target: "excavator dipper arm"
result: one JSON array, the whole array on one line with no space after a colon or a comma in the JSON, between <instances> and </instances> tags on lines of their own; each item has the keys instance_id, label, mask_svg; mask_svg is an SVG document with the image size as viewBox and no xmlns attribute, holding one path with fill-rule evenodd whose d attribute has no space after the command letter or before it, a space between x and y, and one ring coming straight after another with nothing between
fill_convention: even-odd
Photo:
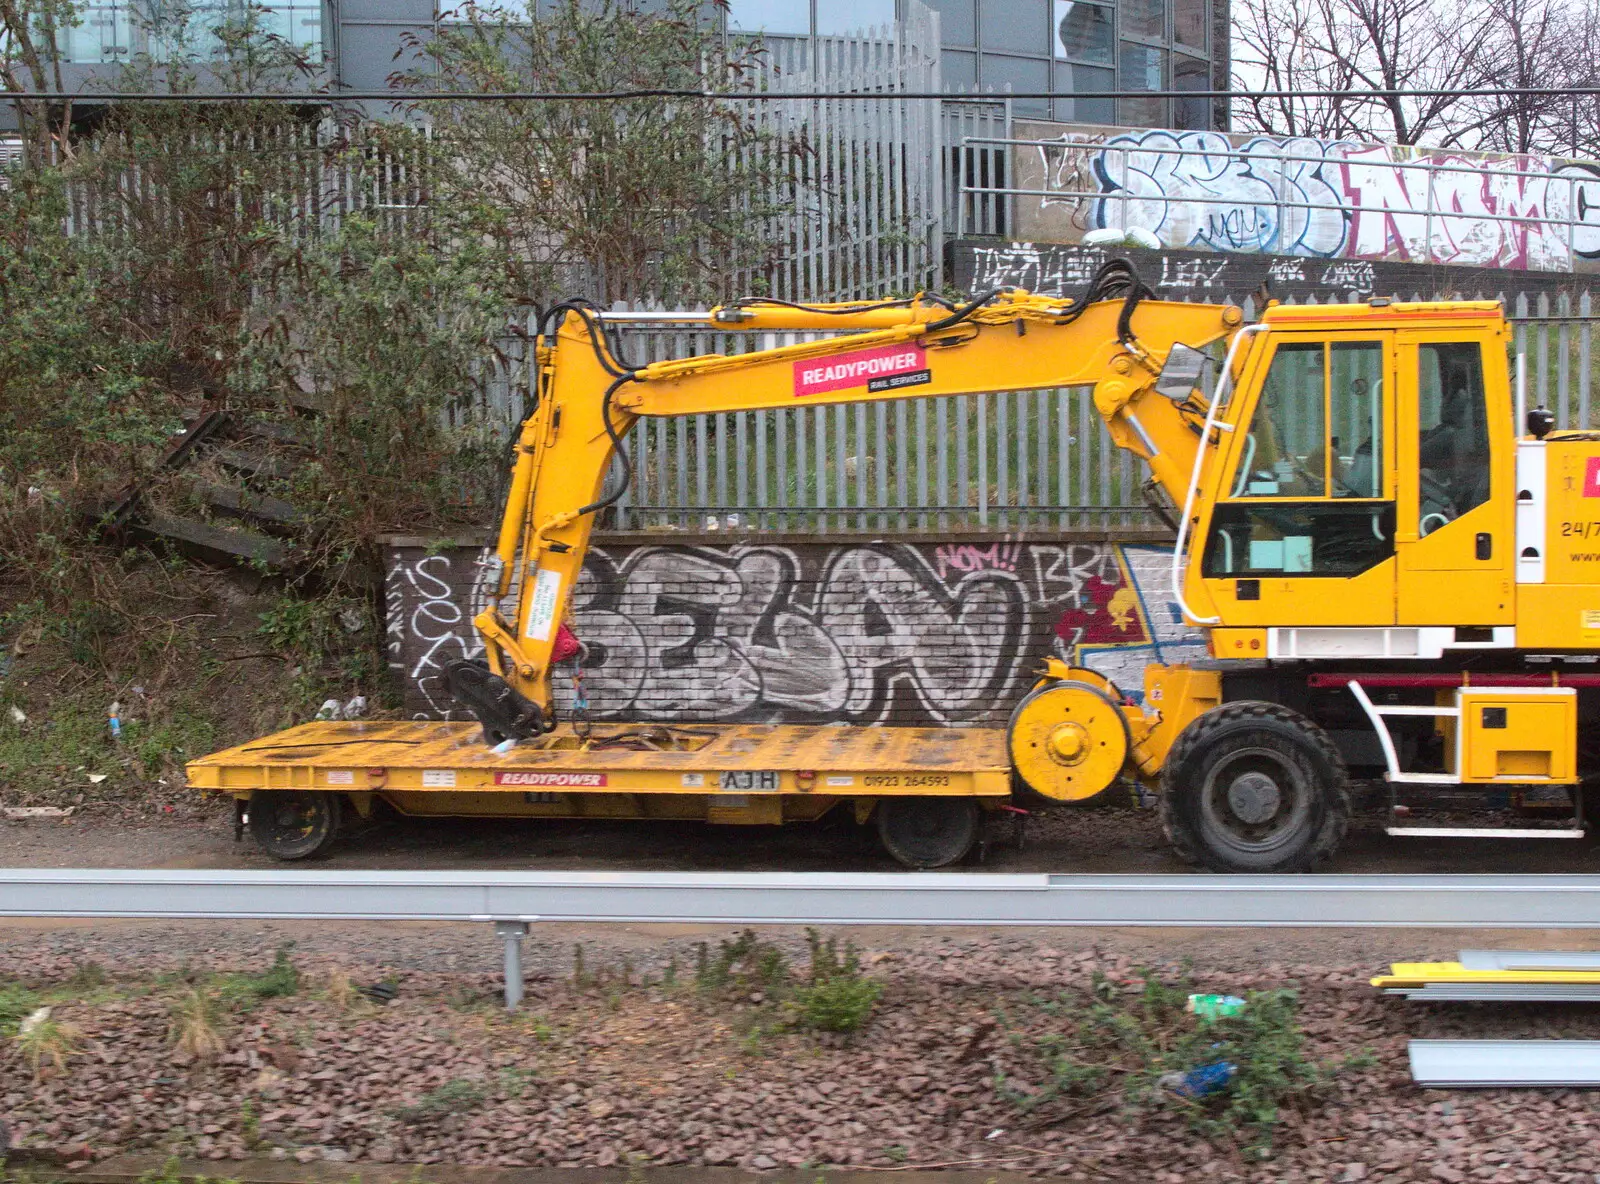
<instances>
[{"instance_id":1,"label":"excavator dipper arm","mask_svg":"<svg viewBox=\"0 0 1600 1184\"><path fill-rule=\"evenodd\" d=\"M715 309L707 317L713 327L742 332L817 330L844 331L830 338L740 354L714 354L633 367L618 355L598 310L580 303L560 306L546 317L537 342L537 404L521 427L494 563L492 597L474 621L486 645L488 668L466 663L451 672L452 687L492 737L530 736L553 725L552 668L572 642L563 627L597 513L621 494L605 490L606 476L639 418L1071 386L1093 386L1094 405L1117 444L1142 458L1174 504L1182 505L1201 442L1208 405L1193 382L1172 382L1173 371L1193 374L1194 353L1231 336L1243 319L1235 307L1155 301L1125 263L1107 264L1080 300L1050 298L1015 290L995 292L958 308L927 298L869 304L798 306L757 300ZM506 604L520 574L520 591L509 614ZM1157 384L1170 358L1169 378Z\"/></svg>"}]
</instances>

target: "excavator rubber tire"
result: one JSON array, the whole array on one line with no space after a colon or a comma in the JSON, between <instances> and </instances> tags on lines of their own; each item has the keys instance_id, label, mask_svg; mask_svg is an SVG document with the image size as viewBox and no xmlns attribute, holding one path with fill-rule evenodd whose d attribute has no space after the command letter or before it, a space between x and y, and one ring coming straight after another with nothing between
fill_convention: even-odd
<instances>
[{"instance_id":1,"label":"excavator rubber tire","mask_svg":"<svg viewBox=\"0 0 1600 1184\"><path fill-rule=\"evenodd\" d=\"M931 869L955 863L967 855L979 838L981 829L981 809L976 799L961 797L888 797L880 800L876 808L878 832L885 849L901 864L914 869Z\"/></svg>"},{"instance_id":2,"label":"excavator rubber tire","mask_svg":"<svg viewBox=\"0 0 1600 1184\"><path fill-rule=\"evenodd\" d=\"M1241 701L1222 705L1198 717L1179 736L1163 764L1160 806L1164 833L1181 859L1216 872L1259 873L1305 872L1332 855L1346 835L1352 808L1348 773L1340 754L1319 724L1288 708L1263 701ZM1240 841L1217 816L1216 803L1207 804L1208 789L1219 774L1235 776L1222 795L1246 814L1282 806L1282 792L1265 785L1275 777L1298 782L1295 792L1304 799L1302 808L1288 818L1289 830L1267 842ZM1234 814L1233 823L1246 828L1252 821Z\"/></svg>"},{"instance_id":3,"label":"excavator rubber tire","mask_svg":"<svg viewBox=\"0 0 1600 1184\"><path fill-rule=\"evenodd\" d=\"M293 861L314 858L326 853L338 837L343 803L342 796L322 791L258 790L251 793L248 810L252 837L264 853L279 861Z\"/></svg>"}]
</instances>

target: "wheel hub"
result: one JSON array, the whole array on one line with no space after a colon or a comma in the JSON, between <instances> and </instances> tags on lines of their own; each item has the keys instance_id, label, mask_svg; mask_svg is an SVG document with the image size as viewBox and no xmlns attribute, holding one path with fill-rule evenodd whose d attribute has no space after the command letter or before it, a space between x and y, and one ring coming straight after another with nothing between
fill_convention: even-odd
<instances>
[{"instance_id":1,"label":"wheel hub","mask_svg":"<svg viewBox=\"0 0 1600 1184\"><path fill-rule=\"evenodd\" d=\"M1268 775L1254 770L1241 774L1232 781L1227 790L1227 799L1230 810L1240 821L1250 825L1260 825L1273 818L1281 807L1282 793L1276 782Z\"/></svg>"},{"instance_id":2,"label":"wheel hub","mask_svg":"<svg viewBox=\"0 0 1600 1184\"><path fill-rule=\"evenodd\" d=\"M1051 756L1060 763L1068 765L1075 765L1084 761L1089 749L1089 738L1085 729L1074 721L1060 724L1053 728L1047 742Z\"/></svg>"}]
</instances>

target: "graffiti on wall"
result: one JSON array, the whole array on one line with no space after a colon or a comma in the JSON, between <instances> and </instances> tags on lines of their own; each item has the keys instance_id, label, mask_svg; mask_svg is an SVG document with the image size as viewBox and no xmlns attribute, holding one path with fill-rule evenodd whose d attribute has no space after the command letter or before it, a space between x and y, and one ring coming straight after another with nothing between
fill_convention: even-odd
<instances>
[{"instance_id":1,"label":"graffiti on wall","mask_svg":"<svg viewBox=\"0 0 1600 1184\"><path fill-rule=\"evenodd\" d=\"M575 626L583 644L577 666L594 718L828 723L1001 724L1024 693L1044 657L1052 654L1091 665L1137 695L1147 661L1184 661L1204 654L1203 642L1184 627L1165 585L1170 551L1161 547L985 542L981 543L599 547L592 550L574 596ZM389 663L403 682L409 712L422 719L451 714L441 675L445 662L483 652L469 621L484 599L482 554L467 548L435 553L400 547L389 552ZM558 708L571 700L573 669L556 680Z\"/></svg>"},{"instance_id":2,"label":"graffiti on wall","mask_svg":"<svg viewBox=\"0 0 1600 1184\"><path fill-rule=\"evenodd\" d=\"M1018 125L1015 138L1032 142L1016 149L1016 187L1036 195L1018 198L1018 238L1038 241L1074 242L1093 229L1138 227L1153 232L1166 248L1236 253L1268 253L1322 259L1358 259L1566 271L1600 258L1600 165L1531 156L1508 157L1301 138L1243 137L1211 132L1062 133L1046 144L1056 125Z\"/></svg>"}]
</instances>

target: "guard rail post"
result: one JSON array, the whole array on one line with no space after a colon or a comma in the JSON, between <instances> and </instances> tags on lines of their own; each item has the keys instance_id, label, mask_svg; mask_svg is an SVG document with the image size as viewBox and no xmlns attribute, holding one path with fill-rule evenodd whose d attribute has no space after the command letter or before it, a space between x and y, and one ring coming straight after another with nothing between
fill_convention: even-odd
<instances>
[{"instance_id":1,"label":"guard rail post","mask_svg":"<svg viewBox=\"0 0 1600 1184\"><path fill-rule=\"evenodd\" d=\"M531 927L526 920L495 920L495 933L502 939L504 947L504 994L506 1010L513 1013L517 1010L524 996L524 979L522 961L522 944Z\"/></svg>"}]
</instances>

